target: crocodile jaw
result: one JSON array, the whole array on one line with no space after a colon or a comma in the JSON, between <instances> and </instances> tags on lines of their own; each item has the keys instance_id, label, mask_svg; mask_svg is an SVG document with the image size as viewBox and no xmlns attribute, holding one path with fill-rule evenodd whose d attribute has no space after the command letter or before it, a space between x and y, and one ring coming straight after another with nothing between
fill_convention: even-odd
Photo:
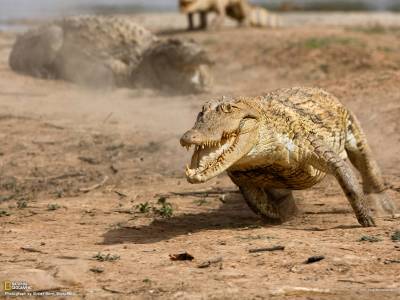
<instances>
[{"instance_id":1,"label":"crocodile jaw","mask_svg":"<svg viewBox=\"0 0 400 300\"><path fill-rule=\"evenodd\" d=\"M241 134L234 133L219 141L205 141L204 143L195 145L194 144L187 145L181 145L187 148L194 145L195 147L191 162L191 165L186 167L186 176L189 183L202 183L211 179L225 171L249 152L255 146L254 139L257 135L256 131L252 131Z\"/></svg>"}]
</instances>

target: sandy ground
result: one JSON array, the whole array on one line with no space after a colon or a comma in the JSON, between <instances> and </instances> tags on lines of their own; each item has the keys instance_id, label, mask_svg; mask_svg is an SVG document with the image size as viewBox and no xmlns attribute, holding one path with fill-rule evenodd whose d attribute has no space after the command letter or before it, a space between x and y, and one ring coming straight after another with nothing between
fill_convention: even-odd
<instances>
[{"instance_id":1,"label":"sandy ground","mask_svg":"<svg viewBox=\"0 0 400 300\"><path fill-rule=\"evenodd\" d=\"M40 80L14 73L8 68L7 59L16 34L0 33L0 221L0 280L25 281L36 291L47 293L68 292L74 296L56 297L70 299L396 299L400 297L400 243L395 241L395 232L400 229L400 218L377 217L378 228L361 228L338 185L331 177L312 189L295 193L301 212L295 219L282 225L263 224L247 207L234 185L223 175L203 185L189 185L184 178L183 169L190 156L179 144L179 136L192 125L203 101L224 95L255 95L281 87L304 85L320 86L333 93L355 112L364 127L375 156L382 168L390 196L400 208L400 91L400 27L371 24L367 14L363 24L345 24L341 26L318 26L318 14L313 22L275 29L251 29L230 27L217 32L184 32L177 27L185 18L168 19L166 27L153 26L153 30L166 37L175 36L193 38L209 50L214 60L215 87L208 95L168 96L153 91L111 90L89 90L65 82ZM139 16L145 24L159 24L170 15ZM190 261L172 261L169 256L185 250L195 258ZM250 253L251 248L285 246L282 251ZM322 255L326 258L313 264L304 264L309 257ZM199 268L200 263L222 257L207 268ZM375 242L361 241L362 237L375 238Z\"/></svg>"}]
</instances>

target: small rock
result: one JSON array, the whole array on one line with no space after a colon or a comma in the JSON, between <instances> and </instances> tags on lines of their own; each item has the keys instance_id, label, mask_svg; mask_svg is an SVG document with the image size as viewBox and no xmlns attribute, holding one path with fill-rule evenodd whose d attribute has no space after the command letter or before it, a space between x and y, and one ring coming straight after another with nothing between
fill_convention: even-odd
<instances>
[{"instance_id":1,"label":"small rock","mask_svg":"<svg viewBox=\"0 0 400 300\"><path fill-rule=\"evenodd\" d=\"M322 260L326 258L323 256L312 256L308 258L305 263L308 264L314 263Z\"/></svg>"},{"instance_id":2,"label":"small rock","mask_svg":"<svg viewBox=\"0 0 400 300\"><path fill-rule=\"evenodd\" d=\"M99 267L93 267L95 268L90 268L90 271L94 273L103 273L104 271L104 269Z\"/></svg>"},{"instance_id":3,"label":"small rock","mask_svg":"<svg viewBox=\"0 0 400 300\"><path fill-rule=\"evenodd\" d=\"M284 246L278 245L277 246L269 247L259 248L249 249L248 251L249 253L266 252L278 251L282 251L286 248Z\"/></svg>"},{"instance_id":4,"label":"small rock","mask_svg":"<svg viewBox=\"0 0 400 300\"><path fill-rule=\"evenodd\" d=\"M222 262L223 258L221 257L214 257L216 258L212 258L201 263L196 267L201 268L206 268L212 265L213 264L219 263Z\"/></svg>"},{"instance_id":5,"label":"small rock","mask_svg":"<svg viewBox=\"0 0 400 300\"><path fill-rule=\"evenodd\" d=\"M174 254L170 254L169 256L171 260L176 261L181 261L188 260L190 261L194 259L194 257L190 254L186 252L181 252L183 253Z\"/></svg>"}]
</instances>

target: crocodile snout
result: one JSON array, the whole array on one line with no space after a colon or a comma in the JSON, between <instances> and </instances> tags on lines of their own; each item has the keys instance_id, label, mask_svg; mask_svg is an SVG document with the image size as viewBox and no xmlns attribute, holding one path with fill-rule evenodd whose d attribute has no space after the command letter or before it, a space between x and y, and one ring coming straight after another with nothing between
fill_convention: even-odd
<instances>
[{"instance_id":1,"label":"crocodile snout","mask_svg":"<svg viewBox=\"0 0 400 300\"><path fill-rule=\"evenodd\" d=\"M180 144L184 147L186 146L190 146L194 144L196 145L200 145L203 143L204 139L204 138L203 134L196 130L192 129L183 134L183 135L180 140Z\"/></svg>"}]
</instances>

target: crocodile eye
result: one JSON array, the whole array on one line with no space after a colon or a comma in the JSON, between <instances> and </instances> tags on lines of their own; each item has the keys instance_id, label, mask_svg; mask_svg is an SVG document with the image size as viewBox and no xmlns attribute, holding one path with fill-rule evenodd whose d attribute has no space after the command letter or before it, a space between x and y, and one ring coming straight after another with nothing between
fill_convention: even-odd
<instances>
[{"instance_id":1,"label":"crocodile eye","mask_svg":"<svg viewBox=\"0 0 400 300\"><path fill-rule=\"evenodd\" d=\"M230 105L229 103L225 105L225 108L226 112L231 112L232 110L232 108L231 103Z\"/></svg>"},{"instance_id":2,"label":"crocodile eye","mask_svg":"<svg viewBox=\"0 0 400 300\"><path fill-rule=\"evenodd\" d=\"M232 111L232 107L231 104L227 103L228 104L222 104L218 107L222 112L226 113L230 113Z\"/></svg>"}]
</instances>

